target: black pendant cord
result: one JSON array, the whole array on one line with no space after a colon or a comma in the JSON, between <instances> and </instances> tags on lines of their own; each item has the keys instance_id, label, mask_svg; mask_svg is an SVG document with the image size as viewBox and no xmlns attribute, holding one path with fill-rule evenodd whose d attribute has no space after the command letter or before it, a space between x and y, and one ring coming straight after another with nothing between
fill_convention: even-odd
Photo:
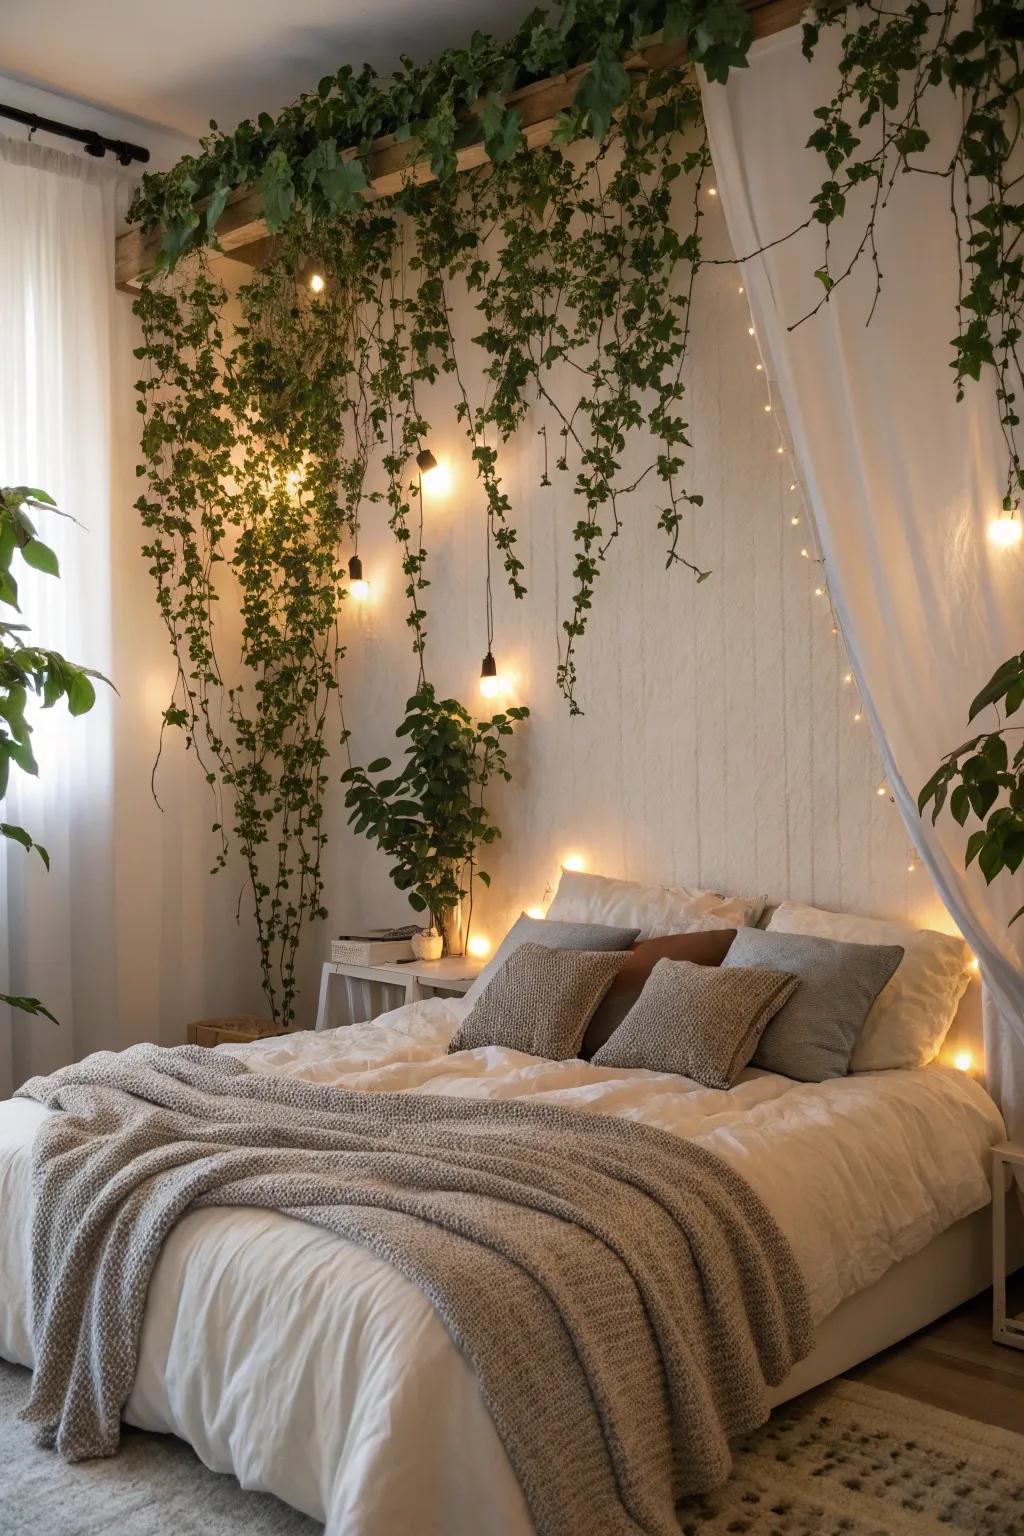
<instances>
[{"instance_id":1,"label":"black pendant cord","mask_svg":"<svg viewBox=\"0 0 1024 1536\"><path fill-rule=\"evenodd\" d=\"M102 159L109 150L122 166L126 166L134 162L149 163L151 153L147 148L124 141L107 137L95 130L77 128L43 116L17 108L0 104L0 117L7 118L29 128L30 133L44 132L73 140L83 145L87 154Z\"/></svg>"}]
</instances>

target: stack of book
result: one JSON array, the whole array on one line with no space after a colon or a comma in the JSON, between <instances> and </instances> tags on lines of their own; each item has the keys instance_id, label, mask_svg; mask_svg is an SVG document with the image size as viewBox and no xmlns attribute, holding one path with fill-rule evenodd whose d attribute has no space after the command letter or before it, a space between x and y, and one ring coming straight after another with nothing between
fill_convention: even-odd
<instances>
[{"instance_id":1,"label":"stack of book","mask_svg":"<svg viewBox=\"0 0 1024 1536\"><path fill-rule=\"evenodd\" d=\"M414 925L404 927L370 930L337 936L331 943L331 958L333 962L367 966L392 964L413 959L411 937L421 930Z\"/></svg>"}]
</instances>

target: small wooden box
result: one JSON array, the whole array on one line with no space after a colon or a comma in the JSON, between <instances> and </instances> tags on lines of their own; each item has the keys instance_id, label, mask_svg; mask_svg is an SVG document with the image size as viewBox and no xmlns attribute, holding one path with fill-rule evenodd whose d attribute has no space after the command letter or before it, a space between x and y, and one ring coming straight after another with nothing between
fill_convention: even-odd
<instances>
[{"instance_id":1,"label":"small wooden box","mask_svg":"<svg viewBox=\"0 0 1024 1536\"><path fill-rule=\"evenodd\" d=\"M210 1048L229 1043L248 1043L263 1038L287 1033L270 1022L251 1016L236 1016L204 1019L187 1025L187 1043Z\"/></svg>"}]
</instances>

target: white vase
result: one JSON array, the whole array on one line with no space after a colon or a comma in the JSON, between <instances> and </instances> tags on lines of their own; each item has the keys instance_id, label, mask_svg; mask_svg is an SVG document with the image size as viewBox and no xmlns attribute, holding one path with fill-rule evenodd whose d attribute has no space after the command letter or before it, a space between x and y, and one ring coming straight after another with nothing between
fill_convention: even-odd
<instances>
[{"instance_id":1,"label":"white vase","mask_svg":"<svg viewBox=\"0 0 1024 1536\"><path fill-rule=\"evenodd\" d=\"M410 941L414 958L419 961L434 961L441 958L443 950L443 936L435 930L417 932L412 936Z\"/></svg>"}]
</instances>

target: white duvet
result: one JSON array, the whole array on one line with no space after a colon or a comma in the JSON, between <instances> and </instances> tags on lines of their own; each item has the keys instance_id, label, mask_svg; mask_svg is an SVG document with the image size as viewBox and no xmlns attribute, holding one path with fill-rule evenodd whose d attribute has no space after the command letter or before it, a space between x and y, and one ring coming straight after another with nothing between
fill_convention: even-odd
<instances>
[{"instance_id":1,"label":"white duvet","mask_svg":"<svg viewBox=\"0 0 1024 1536\"><path fill-rule=\"evenodd\" d=\"M271 1212L229 1209L193 1212L179 1223L164 1246L149 1293L137 1379L124 1416L140 1428L173 1432L191 1443L205 1463L327 1522L329 1536L528 1536L531 1526L516 1479L477 1391L475 1379L425 1298L385 1263L332 1235ZM737 1168L759 1193L794 1246L817 1320L990 1199L986 1151L1005 1134L993 1101L968 1076L944 1068L865 1074L810 1086L749 1069L730 1092L707 1090L677 1076L544 1061L498 1047L445 1056L466 1004L431 1000L400 1009L367 1025L229 1049L254 1068L367 1090L405 1090L495 1098L530 1097L643 1120L702 1142ZM31 1365L26 1275L31 1141L47 1111L27 1100L0 1103L0 1356Z\"/></svg>"}]
</instances>

